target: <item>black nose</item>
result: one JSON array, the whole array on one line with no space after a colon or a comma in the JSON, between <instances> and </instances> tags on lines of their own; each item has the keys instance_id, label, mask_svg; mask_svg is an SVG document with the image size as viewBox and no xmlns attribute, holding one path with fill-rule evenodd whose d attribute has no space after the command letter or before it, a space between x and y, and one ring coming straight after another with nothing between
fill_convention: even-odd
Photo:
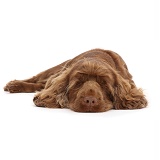
<instances>
[{"instance_id":1,"label":"black nose","mask_svg":"<svg viewBox=\"0 0 160 160\"><path fill-rule=\"evenodd\" d=\"M86 106L90 106L93 107L97 105L97 98L96 98L92 96L88 96L84 98L84 102Z\"/></svg>"}]
</instances>

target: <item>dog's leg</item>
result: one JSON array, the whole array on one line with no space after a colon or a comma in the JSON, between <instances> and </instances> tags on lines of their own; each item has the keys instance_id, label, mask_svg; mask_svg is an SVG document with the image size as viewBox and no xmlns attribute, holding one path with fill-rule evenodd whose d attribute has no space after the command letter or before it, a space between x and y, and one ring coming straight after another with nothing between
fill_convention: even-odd
<instances>
[{"instance_id":1,"label":"dog's leg","mask_svg":"<svg viewBox=\"0 0 160 160\"><path fill-rule=\"evenodd\" d=\"M33 101L37 107L41 107L54 108L61 108L61 106L56 102L56 98L54 94L51 93L44 89L44 90L36 94L33 100Z\"/></svg>"},{"instance_id":2,"label":"dog's leg","mask_svg":"<svg viewBox=\"0 0 160 160\"><path fill-rule=\"evenodd\" d=\"M23 81L19 80L13 80L15 81L11 81L5 85L7 86L4 87L4 91L7 91L11 93L14 93L27 92L25 93L29 92L27 93L32 92L39 91L44 88L44 85L46 84L40 83L29 83L22 80Z\"/></svg>"},{"instance_id":3,"label":"dog's leg","mask_svg":"<svg viewBox=\"0 0 160 160\"><path fill-rule=\"evenodd\" d=\"M66 61L61 64L49 69L42 72L31 78L23 80L17 80L11 81L5 85L7 86L4 87L4 91L8 91L8 92L12 93L29 92L27 93L32 92L39 91L43 89L44 89L45 85L47 81L50 76L55 75L55 76L58 75L59 72L63 69L64 69L64 67L67 63L69 61Z\"/></svg>"}]
</instances>

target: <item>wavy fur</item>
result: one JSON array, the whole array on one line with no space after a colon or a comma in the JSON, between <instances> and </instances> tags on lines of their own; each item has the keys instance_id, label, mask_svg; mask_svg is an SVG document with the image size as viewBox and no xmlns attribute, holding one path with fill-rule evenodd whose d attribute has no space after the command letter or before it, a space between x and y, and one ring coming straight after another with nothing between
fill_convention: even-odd
<instances>
[{"instance_id":1,"label":"wavy fur","mask_svg":"<svg viewBox=\"0 0 160 160\"><path fill-rule=\"evenodd\" d=\"M56 108L69 108L75 111L80 112L102 112L107 111L111 109L138 109L143 108L147 106L147 101L143 93L142 89L137 88L133 80L132 81L132 76L129 72L126 64L122 58L116 53L112 51L99 49L95 49L83 53L72 59L52 68L40 73L33 77L26 80L19 81L17 80L9 82L3 89L12 93L19 92L29 92L40 91L35 95L34 100L35 105L43 107Z\"/></svg>"}]
</instances>

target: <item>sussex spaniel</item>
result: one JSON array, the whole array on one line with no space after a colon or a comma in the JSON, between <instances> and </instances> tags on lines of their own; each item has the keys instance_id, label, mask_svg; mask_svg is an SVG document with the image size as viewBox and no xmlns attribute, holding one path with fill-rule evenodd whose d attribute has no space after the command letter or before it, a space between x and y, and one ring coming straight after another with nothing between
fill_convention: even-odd
<instances>
[{"instance_id":1,"label":"sussex spaniel","mask_svg":"<svg viewBox=\"0 0 160 160\"><path fill-rule=\"evenodd\" d=\"M8 83L3 89L11 93L24 92L31 92L40 91L35 96L33 100L36 106L42 107L55 108L68 108L75 111L80 112L102 112L107 111L111 109L138 109L146 107L147 101L141 89L138 89L132 79L132 77L127 68L127 66L121 57L116 53L110 50L94 49L81 54L70 60L66 61L59 65L42 72L35 76L31 78L24 80L15 80Z\"/></svg>"}]
</instances>

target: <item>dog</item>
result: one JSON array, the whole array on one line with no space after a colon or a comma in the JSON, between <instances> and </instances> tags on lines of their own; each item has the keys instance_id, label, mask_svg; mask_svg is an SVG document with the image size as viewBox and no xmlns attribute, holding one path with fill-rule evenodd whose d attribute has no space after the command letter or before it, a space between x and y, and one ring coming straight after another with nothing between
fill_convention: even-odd
<instances>
[{"instance_id":1,"label":"dog","mask_svg":"<svg viewBox=\"0 0 160 160\"><path fill-rule=\"evenodd\" d=\"M127 66L121 56L114 52L109 50L98 49L94 49L83 53L54 67L42 72L31 78L24 80L17 80L11 81L4 86L4 91L7 91L11 93L29 92L33 92L40 91L34 96L33 101L36 106L40 107L57 108L68 108L74 111L79 112L104 112L113 109L139 109L143 108L147 106L147 101L143 93L142 89L136 87L131 75L128 70Z\"/></svg>"}]
</instances>

